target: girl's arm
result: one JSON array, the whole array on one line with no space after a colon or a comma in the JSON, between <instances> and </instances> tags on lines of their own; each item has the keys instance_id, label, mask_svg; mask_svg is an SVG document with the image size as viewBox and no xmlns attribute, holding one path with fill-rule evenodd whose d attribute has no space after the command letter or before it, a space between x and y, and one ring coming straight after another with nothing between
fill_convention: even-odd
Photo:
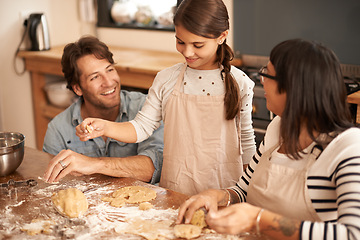
<instances>
[{"instance_id":1,"label":"girl's arm","mask_svg":"<svg viewBox=\"0 0 360 240\"><path fill-rule=\"evenodd\" d=\"M114 122L96 118L86 118L83 122L76 127L76 134L80 139L81 141L85 141L101 136L112 138L118 141L129 143L135 143L137 140L137 135L134 126L129 122Z\"/></svg>"}]
</instances>

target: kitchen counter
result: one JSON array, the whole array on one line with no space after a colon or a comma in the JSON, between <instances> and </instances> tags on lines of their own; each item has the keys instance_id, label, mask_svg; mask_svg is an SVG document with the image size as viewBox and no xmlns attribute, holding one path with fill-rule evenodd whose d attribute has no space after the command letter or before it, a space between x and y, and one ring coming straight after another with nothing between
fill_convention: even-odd
<instances>
[{"instance_id":1,"label":"kitchen counter","mask_svg":"<svg viewBox=\"0 0 360 240\"><path fill-rule=\"evenodd\" d=\"M116 178L97 174L77 177L68 175L57 184L48 184L38 178L43 175L48 162L52 157L52 155L25 146L25 159L15 173L5 177L0 177L0 183L5 183L10 179L17 181L32 179L36 180L38 184L32 187L17 187L12 189L0 188L0 239L23 239L27 238L34 239L117 239L144 239L136 235L121 233L125 229L132 226L131 221L135 219L149 220L154 221L154 227L148 230L154 234L156 222L169 221L175 221L177 214L177 209L182 202L187 199L187 196L176 192L129 178ZM138 209L138 204L128 205L121 208L115 208L100 199L105 196L109 196L113 191L125 186L137 185L151 188L157 192L157 198L149 202L153 205L153 209L144 211ZM71 219L61 216L53 207L50 197L58 190L74 187L82 191L89 189L95 189L85 194L89 203L89 208L83 216ZM46 233L40 233L30 237L24 229L30 229L34 231L35 227L40 223L48 222L52 229ZM203 233L199 239L223 239L228 236L214 233ZM257 239L253 236L248 235L243 240ZM35 220L38 221L37 225L31 222ZM233 235L231 239L238 239ZM147 230L143 230L145 235Z\"/></svg>"}]
</instances>

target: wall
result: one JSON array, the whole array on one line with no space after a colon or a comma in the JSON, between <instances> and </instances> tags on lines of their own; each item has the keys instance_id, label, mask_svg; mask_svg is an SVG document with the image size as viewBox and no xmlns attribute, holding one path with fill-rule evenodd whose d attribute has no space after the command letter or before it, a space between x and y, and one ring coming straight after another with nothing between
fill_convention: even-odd
<instances>
[{"instance_id":1,"label":"wall","mask_svg":"<svg viewBox=\"0 0 360 240\"><path fill-rule=\"evenodd\" d=\"M359 28L360 18L360 0L348 0L344 1L332 0L304 0L300 1L274 0L269 4L267 0L234 0L234 9L236 13L234 20L237 22L237 27L234 33L235 45L235 49L245 54L268 56L271 50L274 46L282 41L293 38L304 38L310 40L315 40L321 42L332 49L337 55L342 63L360 65L360 32Z\"/></svg>"},{"instance_id":2,"label":"wall","mask_svg":"<svg viewBox=\"0 0 360 240\"><path fill-rule=\"evenodd\" d=\"M17 131L23 133L26 137L25 145L36 148L35 135L30 76L28 72L21 76L16 75L13 66L13 57L23 34L23 22L20 18L20 12L44 12L47 18L49 29L51 46L62 45L77 40L82 34L92 33L98 36L101 40L110 45L169 51L175 51L175 41L174 32L127 30L104 28L99 28L96 33L86 24L80 21L78 15L78 1L72 0L0 0L0 20L1 24L0 33L0 47L1 51L0 60L0 68L2 75L0 79L0 131ZM233 0L223 0L228 8L230 19L232 19L232 12ZM16 64L20 70L23 66L22 61L18 59ZM231 29L228 43L232 46L232 31Z\"/></svg>"},{"instance_id":3,"label":"wall","mask_svg":"<svg viewBox=\"0 0 360 240\"><path fill-rule=\"evenodd\" d=\"M77 18L77 1L71 0L34 0L30 1L26 0L0 0L0 20L1 24L0 33L0 50L1 48L0 63L1 74L0 83L0 131L17 131L22 133L26 136L25 146L35 147L35 135L30 76L28 72L21 76L16 75L13 65L13 57L23 34L23 22L20 18L20 12L44 12L46 16L49 25L51 45L63 44L78 38L80 34L81 25ZM17 60L17 65L20 70L23 66L22 61Z\"/></svg>"}]
</instances>

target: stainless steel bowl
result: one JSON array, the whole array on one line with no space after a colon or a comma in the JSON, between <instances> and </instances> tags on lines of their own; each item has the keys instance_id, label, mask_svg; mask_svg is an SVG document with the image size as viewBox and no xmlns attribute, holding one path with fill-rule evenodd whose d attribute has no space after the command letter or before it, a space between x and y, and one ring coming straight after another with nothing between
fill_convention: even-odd
<instances>
[{"instance_id":1,"label":"stainless steel bowl","mask_svg":"<svg viewBox=\"0 0 360 240\"><path fill-rule=\"evenodd\" d=\"M24 154L24 149L25 137L23 134L15 132L0 132L0 176L6 176L12 173L19 167L23 160Z\"/></svg>"}]
</instances>

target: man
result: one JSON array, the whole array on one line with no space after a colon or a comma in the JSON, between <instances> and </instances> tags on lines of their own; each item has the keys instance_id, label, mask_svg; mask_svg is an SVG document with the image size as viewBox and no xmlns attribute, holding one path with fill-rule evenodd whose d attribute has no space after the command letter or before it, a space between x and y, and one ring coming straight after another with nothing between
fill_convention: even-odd
<instances>
[{"instance_id":1,"label":"man","mask_svg":"<svg viewBox=\"0 0 360 240\"><path fill-rule=\"evenodd\" d=\"M154 184L160 180L160 176L162 164L163 140L163 124L158 128L151 138L143 142L130 144L119 142L109 138L100 137L84 142L80 141L76 134L75 127L88 117L95 117L118 122L126 122L133 119L144 103L146 95L138 92L121 91L120 78L114 66L113 55L105 44L94 37L81 37L77 42L68 44L64 49L61 62L64 75L67 82L67 87L80 97L77 102L55 117L49 124L44 140L43 151L56 155L50 162L44 174L45 181L49 182L58 181L68 174L79 175L86 175L96 173L117 177L130 177Z\"/></svg>"}]
</instances>

